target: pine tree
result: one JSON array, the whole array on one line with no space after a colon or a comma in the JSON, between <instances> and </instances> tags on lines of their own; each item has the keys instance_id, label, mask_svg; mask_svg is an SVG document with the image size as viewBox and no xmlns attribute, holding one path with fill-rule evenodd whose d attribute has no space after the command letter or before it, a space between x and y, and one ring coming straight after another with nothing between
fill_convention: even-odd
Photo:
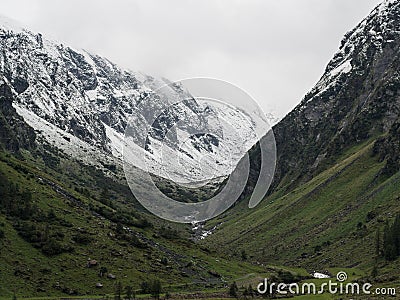
<instances>
[{"instance_id":1,"label":"pine tree","mask_svg":"<svg viewBox=\"0 0 400 300\"><path fill-rule=\"evenodd\" d=\"M131 286L126 286L125 290L126 294L126 298L127 300L131 300L133 297L133 290Z\"/></svg>"},{"instance_id":2,"label":"pine tree","mask_svg":"<svg viewBox=\"0 0 400 300\"><path fill-rule=\"evenodd\" d=\"M397 216L393 225L392 232L394 245L396 256L397 258L400 254L400 215L397 215Z\"/></svg>"},{"instance_id":3,"label":"pine tree","mask_svg":"<svg viewBox=\"0 0 400 300\"><path fill-rule=\"evenodd\" d=\"M100 269L99 274L100 277L103 277L108 271L109 270L105 267L103 265Z\"/></svg>"},{"instance_id":4,"label":"pine tree","mask_svg":"<svg viewBox=\"0 0 400 300\"><path fill-rule=\"evenodd\" d=\"M249 284L248 288L247 288L249 296L251 296L253 299L254 295L254 290L251 284Z\"/></svg>"},{"instance_id":5,"label":"pine tree","mask_svg":"<svg viewBox=\"0 0 400 300\"><path fill-rule=\"evenodd\" d=\"M381 248L380 250L381 246L380 247L381 240L379 227L376 232L376 256L379 257L381 253Z\"/></svg>"},{"instance_id":6,"label":"pine tree","mask_svg":"<svg viewBox=\"0 0 400 300\"><path fill-rule=\"evenodd\" d=\"M122 286L121 282L118 282L115 287L115 292L114 299L117 300L121 300Z\"/></svg>"},{"instance_id":7,"label":"pine tree","mask_svg":"<svg viewBox=\"0 0 400 300\"><path fill-rule=\"evenodd\" d=\"M374 266L371 272L371 276L372 278L376 278L378 275L378 269L377 265L374 265Z\"/></svg>"},{"instance_id":8,"label":"pine tree","mask_svg":"<svg viewBox=\"0 0 400 300\"><path fill-rule=\"evenodd\" d=\"M150 286L151 296L155 298L155 299L159 299L160 294L162 289L161 282L158 280L153 280Z\"/></svg>"},{"instance_id":9,"label":"pine tree","mask_svg":"<svg viewBox=\"0 0 400 300\"><path fill-rule=\"evenodd\" d=\"M246 286L243 292L243 295L244 299L247 299L247 297L249 294L247 287Z\"/></svg>"},{"instance_id":10,"label":"pine tree","mask_svg":"<svg viewBox=\"0 0 400 300\"><path fill-rule=\"evenodd\" d=\"M104 188L103 189L100 195L100 202L108 206L112 205L111 204L110 198L111 198L110 194L108 190L109 189Z\"/></svg>"},{"instance_id":11,"label":"pine tree","mask_svg":"<svg viewBox=\"0 0 400 300\"><path fill-rule=\"evenodd\" d=\"M400 254L400 215L398 215L395 220L393 224L393 225L390 226L388 222L386 223L384 231L383 252L385 259L391 261L391 260L395 260Z\"/></svg>"},{"instance_id":12,"label":"pine tree","mask_svg":"<svg viewBox=\"0 0 400 300\"><path fill-rule=\"evenodd\" d=\"M241 259L243 260L247 260L247 252L243 249L241 252Z\"/></svg>"},{"instance_id":13,"label":"pine tree","mask_svg":"<svg viewBox=\"0 0 400 300\"><path fill-rule=\"evenodd\" d=\"M237 298L238 296L238 287L236 283L237 282L233 282L230 287L229 291L229 295L232 297L233 297Z\"/></svg>"}]
</instances>

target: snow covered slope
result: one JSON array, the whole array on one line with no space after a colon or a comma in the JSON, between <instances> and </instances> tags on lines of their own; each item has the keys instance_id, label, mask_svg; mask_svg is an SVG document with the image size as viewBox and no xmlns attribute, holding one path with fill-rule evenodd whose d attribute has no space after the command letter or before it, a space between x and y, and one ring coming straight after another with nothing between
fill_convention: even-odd
<instances>
[{"instance_id":1,"label":"snow covered slope","mask_svg":"<svg viewBox=\"0 0 400 300\"><path fill-rule=\"evenodd\" d=\"M379 5L363 20L353 29L346 33L340 44L339 49L328 64L323 75L312 90L306 95L299 105L274 127L278 151L278 161L275 176L276 183L285 178L292 176L290 180L296 184L298 178L311 177L325 167L327 162L346 148L392 130L396 132L394 128L399 120L400 100L398 89L400 85L399 63L400 35L400 0L386 0Z\"/></svg>"},{"instance_id":2,"label":"snow covered slope","mask_svg":"<svg viewBox=\"0 0 400 300\"><path fill-rule=\"evenodd\" d=\"M106 162L121 163L125 129L129 120L135 115L135 110L141 103L143 119L136 116L137 122L148 121L156 110L164 112L151 125L150 132L135 132L136 137L147 136L147 145L133 145L132 153L141 153L145 151L150 170L158 175L180 182L189 182L228 175L243 154L232 152L239 144L249 149L256 141L249 122L210 104L198 103L180 84L172 84L164 79L155 78L119 67L107 59L83 50L76 50L57 42L46 39L39 33L34 33L5 19L0 19L0 76L11 88L17 99L13 104L14 108L37 133L45 141L62 150L68 155L85 163L96 165ZM220 132L225 141L220 141L215 136L204 134L190 134L196 127ZM140 155L131 155L136 166L146 168ZM239 136L230 130L231 124L235 124L236 129L244 134ZM167 84L170 85L159 94L159 88ZM180 103L169 106L178 99Z\"/></svg>"}]
</instances>

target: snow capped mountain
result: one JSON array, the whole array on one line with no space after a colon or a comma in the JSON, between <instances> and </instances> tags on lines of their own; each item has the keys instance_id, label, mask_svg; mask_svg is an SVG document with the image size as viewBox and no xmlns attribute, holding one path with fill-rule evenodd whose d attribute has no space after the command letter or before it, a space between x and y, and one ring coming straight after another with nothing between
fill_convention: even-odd
<instances>
[{"instance_id":1,"label":"snow capped mountain","mask_svg":"<svg viewBox=\"0 0 400 300\"><path fill-rule=\"evenodd\" d=\"M71 157L99 167L105 163L112 163L120 166L126 126L131 118L136 122L151 122L149 132L134 131L133 136L140 140L146 137L146 144L142 145L137 143L131 145L132 159L137 167L144 168L148 165L150 171L164 177L181 182L199 181L230 174L236 163L245 152L241 151L236 153L233 149L245 147L247 151L257 140L252 130L250 121L214 104L196 101L183 86L137 72L124 69L104 58L83 50L76 50L62 44L46 39L39 33L34 33L3 18L0 22L0 64L1 80L11 88L16 100L13 105L19 115L36 131L40 142L45 142L57 147ZM214 135L205 133L209 130L219 133L225 140L220 140ZM193 134L199 127L204 133ZM139 159L145 151L146 161ZM238 136L231 127L243 134ZM136 114L140 106L140 115Z\"/></svg>"},{"instance_id":2,"label":"snow capped mountain","mask_svg":"<svg viewBox=\"0 0 400 300\"><path fill-rule=\"evenodd\" d=\"M400 86L400 61L399 57L400 41L400 0L386 0L379 5L352 30L347 33L341 41L339 49L327 66L324 73L316 85L304 98L298 106L274 127L278 151L278 160L275 181L292 176L294 185L299 178L310 177L324 167L324 164L347 147L388 132L397 132L396 128L400 114L400 100L398 90ZM293 138L287 140L288 135Z\"/></svg>"},{"instance_id":3,"label":"snow capped mountain","mask_svg":"<svg viewBox=\"0 0 400 300\"><path fill-rule=\"evenodd\" d=\"M306 103L313 101L313 99L321 96L325 93L333 92L339 88L349 73L361 73L365 71L366 65L372 52L382 53L384 47L389 46L394 43L399 34L399 0L385 0L379 5L361 22L353 29L345 34L340 46L339 50L328 64L322 77L305 98L302 105L297 108L304 109L307 105Z\"/></svg>"}]
</instances>

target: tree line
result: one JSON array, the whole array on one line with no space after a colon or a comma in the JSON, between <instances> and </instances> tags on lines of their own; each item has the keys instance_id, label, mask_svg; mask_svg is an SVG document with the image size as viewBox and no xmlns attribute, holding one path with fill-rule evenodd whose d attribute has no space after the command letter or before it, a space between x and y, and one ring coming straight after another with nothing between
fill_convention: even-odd
<instances>
[{"instance_id":1,"label":"tree line","mask_svg":"<svg viewBox=\"0 0 400 300\"><path fill-rule=\"evenodd\" d=\"M392 261L396 259L400 256L400 214L396 216L395 221L391 224L387 222L384 229L383 242L383 246L382 253L386 260Z\"/></svg>"},{"instance_id":2,"label":"tree line","mask_svg":"<svg viewBox=\"0 0 400 300\"><path fill-rule=\"evenodd\" d=\"M159 299L162 291L162 286L160 281L156 279L149 281L145 281L141 283L141 293L144 294L149 294L155 299ZM115 291L114 300L120 300L125 299L129 300L132 299L136 299L136 293L132 286L127 286L123 287L120 281L115 286ZM167 297L168 293L167 293L165 298L170 298L168 297ZM125 297L123 296L125 293Z\"/></svg>"}]
</instances>

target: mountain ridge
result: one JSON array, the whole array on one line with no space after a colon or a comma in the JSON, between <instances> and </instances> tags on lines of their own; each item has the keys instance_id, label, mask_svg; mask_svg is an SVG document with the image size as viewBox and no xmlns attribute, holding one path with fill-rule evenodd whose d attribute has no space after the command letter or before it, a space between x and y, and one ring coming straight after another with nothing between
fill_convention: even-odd
<instances>
[{"instance_id":1,"label":"mountain ridge","mask_svg":"<svg viewBox=\"0 0 400 300\"><path fill-rule=\"evenodd\" d=\"M306 173L309 173L308 178L317 172L320 165L330 157L341 151L348 145L365 140L374 135L388 131L398 116L399 106L397 101L381 101L390 90L385 91L386 85L392 85L396 90L399 41L399 22L394 21L399 19L399 1L386 1L379 5L358 25L351 31L347 33L341 43L339 50L328 64L323 75L315 86L304 98L298 106L273 128L276 137L278 152L278 169L276 175L276 182L280 182L287 173L301 172L297 174L292 174L294 181ZM293 136L290 142L285 141L285 136ZM381 85L371 89L372 84ZM385 97L397 98L394 94ZM386 103L389 107L378 107ZM278 150L284 147L285 151ZM386 74L382 71L391 72Z\"/></svg>"},{"instance_id":2,"label":"mountain ridge","mask_svg":"<svg viewBox=\"0 0 400 300\"><path fill-rule=\"evenodd\" d=\"M21 115L44 126L45 132L60 130L60 142L85 147L77 136L87 133L77 125L68 134L61 125L71 126L60 113L60 128L54 125L50 115L44 123L46 109L32 107L41 117L19 103L17 97L27 91L26 84L11 72L0 81L0 124L6 124L4 134L0 135L0 143L12 141L10 149L18 155L0 149L0 176L8 179L0 182L0 191L21 204L22 211L0 198L0 255L5 264L0 270L0 277L8 286L0 286L0 293L10 297L17 288L18 294L44 296L50 293L59 296L67 294L92 295L100 292L96 285L100 282L105 293L114 292L115 281L99 274L100 268L105 267L125 285L132 285L139 293L142 283L159 278L168 291L180 291L192 285L225 291L227 282L237 281L239 286L257 285L263 277L273 278L280 282L309 280L314 271L328 272L333 275L344 270L355 280L372 283L376 286L400 286L400 260L388 261L382 256L384 226L393 222L396 214L400 214L399 162L400 66L400 0L384 2L346 36L337 54L328 65L319 82L295 109L274 127L278 150L278 164L275 182L270 194L257 208L249 209L246 201L238 201L235 206L218 217L198 226L207 231L207 237L192 244L193 234L189 226L168 223L145 212L133 198L125 183L118 182L105 175L104 169L95 168L93 164L80 164L54 146L42 158L29 147L49 148L45 142L31 143L46 136L24 124ZM72 70L69 74L72 84L78 75L83 90L95 86L88 64L80 63L81 68L74 68L74 60L80 61L82 57L64 49ZM88 135L110 137L110 128L117 132L121 119L108 119L107 113L95 124L104 124L98 133L92 128ZM257 177L257 146L250 153L252 179ZM120 75L108 62L99 59L103 72ZM38 76L39 90L51 83ZM33 43L40 53L40 41L34 36ZM90 152L99 150L94 142L86 150ZM109 101L93 93L93 101ZM18 40L4 31L1 38ZM195 110L199 107L189 102L185 109ZM163 123L153 130L163 135ZM100 95L115 83L111 79ZM58 101L49 101L49 108L56 107ZM77 119L86 122L84 110ZM71 94L79 95L79 89L70 89ZM99 266L88 267L93 259ZM211 145L203 142L204 149ZM14 130L22 126L22 132ZM246 191L251 194L251 185Z\"/></svg>"},{"instance_id":3,"label":"mountain ridge","mask_svg":"<svg viewBox=\"0 0 400 300\"><path fill-rule=\"evenodd\" d=\"M122 162L122 146L126 127L129 122L151 121L151 116L157 112L161 113L151 125L149 133L137 132L137 136L148 134L147 145L136 145L132 152L145 152L151 172L168 179L168 173L176 174L177 180L186 182L209 179L215 174L226 177L232 169L232 162L226 160L226 148L232 148L244 142L229 132L229 127L219 120L221 116L233 123L239 120L224 111L194 99L185 88L176 83L172 83L165 79L160 79L122 68L107 59L83 50L78 50L47 39L42 34L19 28L14 32L12 27L5 26L0 32L2 52L0 54L0 70L3 75L3 81L8 84L15 95L13 105L16 110L44 141L72 156L86 163L93 164L97 159L107 164L107 159L120 166ZM193 129L219 132L225 137L223 141L203 135L197 136L190 133ZM160 144L165 145L166 157L178 156L181 164L161 162ZM242 126L241 130L246 133L246 147L250 148L256 141L251 134L251 128ZM139 159L133 163L143 169L147 169ZM231 154L233 162L241 158L233 152ZM73 140L78 147L71 146L68 140ZM165 167L167 173L158 174ZM139 103L143 111L137 110ZM199 166L200 160L204 160L204 164ZM180 124L182 119L186 120L185 124ZM180 101L171 106L176 99Z\"/></svg>"},{"instance_id":4,"label":"mountain ridge","mask_svg":"<svg viewBox=\"0 0 400 300\"><path fill-rule=\"evenodd\" d=\"M239 258L241 250L245 252L253 262L268 264L272 262L303 267L309 270L322 270L328 268L359 267L369 273L374 267L382 273L376 280L389 283L391 276L398 279L398 259L393 262L385 261L377 250L383 242L381 234L385 223L393 223L395 215L400 213L398 202L400 191L398 183L399 173L400 64L400 1L386 1L373 10L364 20L346 35L338 52L328 64L324 73L314 88L307 94L299 105L273 128L276 137L278 162L272 189L258 208L245 211L245 201L239 203L232 210L209 222L209 228L221 224L203 243L222 250L228 255ZM251 185L257 177L259 153L256 147L249 152L253 162ZM374 280L370 275L367 280Z\"/></svg>"}]
</instances>

